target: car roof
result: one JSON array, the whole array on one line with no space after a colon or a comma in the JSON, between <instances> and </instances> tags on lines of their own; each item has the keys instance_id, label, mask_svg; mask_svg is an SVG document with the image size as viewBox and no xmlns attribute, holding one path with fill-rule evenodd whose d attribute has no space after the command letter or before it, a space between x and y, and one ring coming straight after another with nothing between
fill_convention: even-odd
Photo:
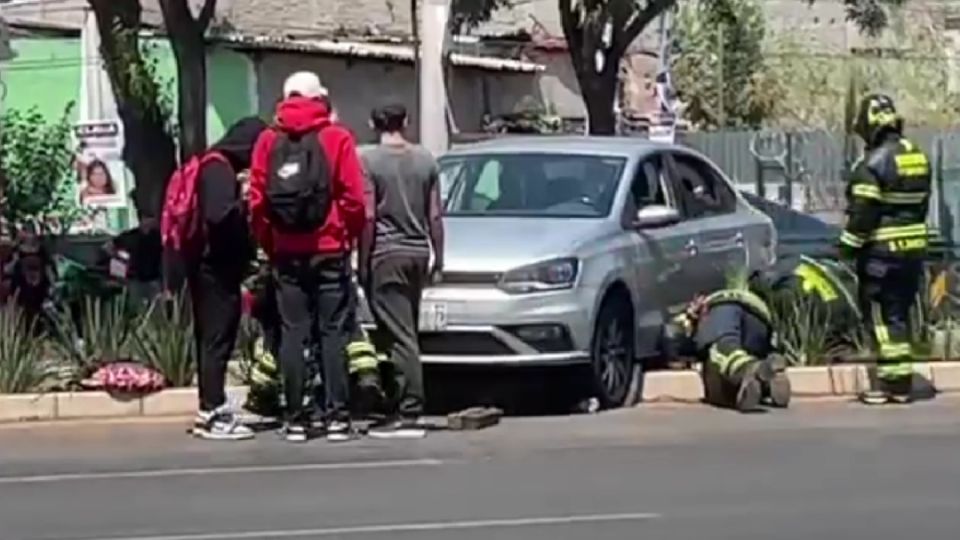
<instances>
[{"instance_id":1,"label":"car roof","mask_svg":"<svg viewBox=\"0 0 960 540\"><path fill-rule=\"evenodd\" d=\"M681 146L651 141L643 138L631 137L585 136L541 136L508 136L455 147L444 155L449 156L466 155L478 153L573 153L627 156L644 155L654 150L681 149Z\"/></svg>"}]
</instances>

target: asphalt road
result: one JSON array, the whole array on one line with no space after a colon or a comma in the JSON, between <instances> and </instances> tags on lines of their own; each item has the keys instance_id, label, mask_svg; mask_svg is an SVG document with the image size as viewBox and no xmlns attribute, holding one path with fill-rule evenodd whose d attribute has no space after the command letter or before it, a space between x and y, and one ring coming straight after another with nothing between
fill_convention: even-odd
<instances>
[{"instance_id":1,"label":"asphalt road","mask_svg":"<svg viewBox=\"0 0 960 540\"><path fill-rule=\"evenodd\" d=\"M182 421L0 427L0 540L262 540L271 539L550 540L697 539L954 539L960 537L960 402L943 399L910 407L875 410L849 404L815 404L782 413L750 416L698 407L651 407L592 416L511 419L494 429L473 433L436 432L424 441L362 441L336 446L321 441L299 446L287 445L268 432L249 443L207 443L186 438Z\"/></svg>"}]
</instances>

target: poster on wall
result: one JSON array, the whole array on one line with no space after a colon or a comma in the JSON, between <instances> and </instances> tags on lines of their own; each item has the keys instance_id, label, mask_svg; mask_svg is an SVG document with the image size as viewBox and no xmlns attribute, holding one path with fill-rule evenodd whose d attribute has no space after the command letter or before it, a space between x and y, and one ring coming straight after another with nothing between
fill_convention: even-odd
<instances>
[{"instance_id":1,"label":"poster on wall","mask_svg":"<svg viewBox=\"0 0 960 540\"><path fill-rule=\"evenodd\" d=\"M122 122L112 120L78 122L74 128L77 152L76 161L77 175L76 192L78 201L81 205L92 209L107 208L122 208L126 206L125 165L122 160L123 138Z\"/></svg>"},{"instance_id":2,"label":"poster on wall","mask_svg":"<svg viewBox=\"0 0 960 540\"><path fill-rule=\"evenodd\" d=\"M75 149L75 193L78 203L87 210L87 218L73 228L74 232L116 232L117 217L124 214L128 206L129 176L122 159L124 143L124 133L109 79L104 69L99 50L100 43L98 27L92 11L87 11L81 35L81 56L82 64L78 106L78 119L73 130Z\"/></svg>"}]
</instances>

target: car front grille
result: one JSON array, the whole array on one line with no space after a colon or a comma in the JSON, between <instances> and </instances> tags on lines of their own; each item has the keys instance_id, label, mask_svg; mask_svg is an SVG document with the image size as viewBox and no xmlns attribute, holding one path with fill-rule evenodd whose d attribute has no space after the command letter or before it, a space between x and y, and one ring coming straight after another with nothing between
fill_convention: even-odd
<instances>
[{"instance_id":1,"label":"car front grille","mask_svg":"<svg viewBox=\"0 0 960 540\"><path fill-rule=\"evenodd\" d=\"M458 285L489 285L498 283L502 276L502 273L486 272L443 272L441 285L445 284Z\"/></svg>"},{"instance_id":2,"label":"car front grille","mask_svg":"<svg viewBox=\"0 0 960 540\"><path fill-rule=\"evenodd\" d=\"M422 354L433 355L469 356L474 355L504 355L515 354L512 350L491 334L478 332L461 332L452 331L436 333L420 333L419 342Z\"/></svg>"}]
</instances>

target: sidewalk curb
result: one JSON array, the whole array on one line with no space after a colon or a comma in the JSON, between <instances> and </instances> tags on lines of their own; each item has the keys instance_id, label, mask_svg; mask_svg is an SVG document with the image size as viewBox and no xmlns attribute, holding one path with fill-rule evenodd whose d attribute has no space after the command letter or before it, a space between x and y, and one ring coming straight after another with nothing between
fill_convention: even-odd
<instances>
[{"instance_id":1,"label":"sidewalk curb","mask_svg":"<svg viewBox=\"0 0 960 540\"><path fill-rule=\"evenodd\" d=\"M869 387L870 370L868 365L839 365L826 367L794 367L787 370L795 396L801 398L852 397ZM699 371L695 370L655 371L646 374L643 391L643 402L701 402L704 396ZM960 392L960 362L950 362L914 363L914 389L918 392L928 392L932 389L939 393Z\"/></svg>"},{"instance_id":2,"label":"sidewalk curb","mask_svg":"<svg viewBox=\"0 0 960 540\"><path fill-rule=\"evenodd\" d=\"M37 394L0 394L0 423L34 421L179 416L193 415L197 409L197 388L178 388L163 391L145 396L114 396L105 392L72 392ZM232 387L227 390L228 402L238 407L245 402L248 390L246 387Z\"/></svg>"},{"instance_id":3,"label":"sidewalk curb","mask_svg":"<svg viewBox=\"0 0 960 540\"><path fill-rule=\"evenodd\" d=\"M150 418L193 415L197 407L196 388L181 388L166 390L146 396L115 397L103 392L74 392L39 394L0 394L0 423L35 421L117 418ZM788 373L796 398L852 397L866 387L869 376L868 365L842 365L827 367L805 367L789 368ZM687 370L648 372L644 378L643 401L649 403L697 403L703 400L703 390L699 370ZM960 362L915 363L915 388L919 391L932 388L939 393L960 393ZM228 388L228 401L238 407L245 402L248 388L240 386Z\"/></svg>"}]
</instances>

